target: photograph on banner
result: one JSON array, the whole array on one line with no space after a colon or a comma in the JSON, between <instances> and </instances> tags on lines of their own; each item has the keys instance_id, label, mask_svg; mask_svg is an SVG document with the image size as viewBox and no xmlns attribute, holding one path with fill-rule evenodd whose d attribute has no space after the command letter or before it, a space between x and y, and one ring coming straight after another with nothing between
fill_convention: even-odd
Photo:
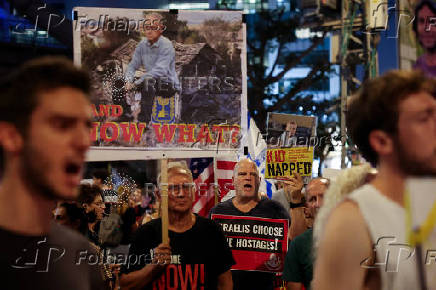
<instances>
[{"instance_id":1,"label":"photograph on banner","mask_svg":"<svg viewBox=\"0 0 436 290\"><path fill-rule=\"evenodd\" d=\"M284 261L288 245L288 220L284 219L272 219L253 217L220 215L212 214L211 218L220 224L225 235L229 246L232 251L236 264L231 268L234 270L260 271L265 272L276 272L280 273L283 271Z\"/></svg>"},{"instance_id":2,"label":"photograph on banner","mask_svg":"<svg viewBox=\"0 0 436 290\"><path fill-rule=\"evenodd\" d=\"M399 0L400 6L401 16L399 20L399 39L400 69L417 69L423 71L427 76L436 78L436 0Z\"/></svg>"},{"instance_id":3,"label":"photograph on banner","mask_svg":"<svg viewBox=\"0 0 436 290\"><path fill-rule=\"evenodd\" d=\"M76 64L86 68L90 71L93 83L92 103L94 120L91 135L95 146L124 147L138 147L151 150L188 150L192 148L211 150L217 148L236 150L239 146L241 134L241 120L247 110L242 105L244 95L242 85L246 69L242 60L245 49L245 34L241 11L182 11L131 9L75 7L74 34L74 59Z\"/></svg>"},{"instance_id":4,"label":"photograph on banner","mask_svg":"<svg viewBox=\"0 0 436 290\"><path fill-rule=\"evenodd\" d=\"M293 176L296 173L303 177L303 181L306 185L312 177L312 168L314 153L314 147L294 147L290 148L268 149L266 155L265 179L282 179Z\"/></svg>"},{"instance_id":5,"label":"photograph on banner","mask_svg":"<svg viewBox=\"0 0 436 290\"><path fill-rule=\"evenodd\" d=\"M408 245L404 249L405 255L416 253L415 245L420 245L422 249L422 265L418 269L424 271L426 279L426 285L425 289L435 289L436 285L436 232L436 193L434 189L436 188L436 179L428 177L420 178L416 177L414 178L408 178L406 182L406 190L405 203L406 217L409 219L407 225L406 237L409 240L404 243ZM415 257L409 261L401 261L401 263L417 263L416 255L412 255ZM417 268L417 264L412 267ZM400 243L403 241L394 241Z\"/></svg>"},{"instance_id":6,"label":"photograph on banner","mask_svg":"<svg viewBox=\"0 0 436 290\"><path fill-rule=\"evenodd\" d=\"M274 113L268 112L267 121L267 137L266 139L268 148L276 148L302 146L309 146L311 142L315 141L317 122L317 117L313 116L307 116L290 114Z\"/></svg>"}]
</instances>

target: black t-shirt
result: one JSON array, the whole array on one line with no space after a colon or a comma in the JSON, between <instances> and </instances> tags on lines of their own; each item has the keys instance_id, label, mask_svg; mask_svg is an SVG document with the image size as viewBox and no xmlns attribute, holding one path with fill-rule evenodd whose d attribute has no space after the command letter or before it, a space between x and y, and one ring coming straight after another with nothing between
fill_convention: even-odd
<instances>
[{"instance_id":1,"label":"black t-shirt","mask_svg":"<svg viewBox=\"0 0 436 290\"><path fill-rule=\"evenodd\" d=\"M210 211L209 215L216 214L239 216L246 216L266 218L277 219L288 219L290 225L290 217L288 213L281 204L273 200L265 199L261 199L255 207L246 213L242 212L233 205L232 199L230 199L217 205ZM273 289L274 285L275 274L271 273L255 271L250 271L232 270L232 277L235 290L268 290Z\"/></svg>"},{"instance_id":2,"label":"black t-shirt","mask_svg":"<svg viewBox=\"0 0 436 290\"><path fill-rule=\"evenodd\" d=\"M90 247L89 243L85 238L65 227L52 222L50 233L45 236L34 236L24 235L2 229L0 229L0 240L2 244L0 258L0 271L1 275L0 286L1 289L18 289L23 290L27 289L56 290L78 290L103 289L102 274L97 265L92 263L97 257L94 250Z\"/></svg>"},{"instance_id":3,"label":"black t-shirt","mask_svg":"<svg viewBox=\"0 0 436 290\"><path fill-rule=\"evenodd\" d=\"M219 275L230 269L234 262L233 257L223 233L219 225L213 221L196 215L196 221L192 228L182 233L177 233L169 230L170 245L172 253L172 263L166 267L161 276L156 279L144 289L217 289L217 279ZM130 263L123 266L122 272L127 273L141 269L147 264L151 263L152 257L151 251L159 245L162 241L161 220L160 218L151 221L140 227L137 231L133 242L129 251L129 259Z\"/></svg>"},{"instance_id":4,"label":"black t-shirt","mask_svg":"<svg viewBox=\"0 0 436 290\"><path fill-rule=\"evenodd\" d=\"M130 207L129 207L121 217L123 222L121 226L121 228L123 235L121 243L122 245L130 244L132 240L132 226L135 224L136 220L136 216L135 209Z\"/></svg>"}]
</instances>

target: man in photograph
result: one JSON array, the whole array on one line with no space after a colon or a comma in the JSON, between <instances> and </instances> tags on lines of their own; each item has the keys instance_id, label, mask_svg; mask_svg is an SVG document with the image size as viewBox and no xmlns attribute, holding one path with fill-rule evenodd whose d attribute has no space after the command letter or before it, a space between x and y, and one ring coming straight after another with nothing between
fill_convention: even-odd
<instances>
[{"instance_id":1,"label":"man in photograph","mask_svg":"<svg viewBox=\"0 0 436 290\"><path fill-rule=\"evenodd\" d=\"M419 43L424 49L425 53L418 58L413 68L423 71L427 76L431 77L436 78L436 2L429 0L423 0L419 2L415 9L415 18L413 24L413 28L416 34L417 39Z\"/></svg>"},{"instance_id":2,"label":"man in photograph","mask_svg":"<svg viewBox=\"0 0 436 290\"><path fill-rule=\"evenodd\" d=\"M138 121L147 123L150 121L154 99L157 96L168 98L173 97L176 92L180 91L180 85L175 68L175 50L172 43L169 39L162 35L166 27L163 15L157 12L153 12L146 15L141 29L146 37L137 46L126 71L126 90L137 90L141 92L140 111L138 117ZM146 73L135 80L135 72L142 67Z\"/></svg>"},{"instance_id":3,"label":"man in photograph","mask_svg":"<svg viewBox=\"0 0 436 290\"><path fill-rule=\"evenodd\" d=\"M291 139L295 139L297 137L295 137L297 129L297 123L294 121L289 121L286 123L285 130L280 136L279 143L280 144L279 147L286 147L290 146L291 142Z\"/></svg>"},{"instance_id":4,"label":"man in photograph","mask_svg":"<svg viewBox=\"0 0 436 290\"><path fill-rule=\"evenodd\" d=\"M28 62L0 82L0 157L3 169L3 175L0 188L0 236L3 250L0 256L0 268L2 275L1 289L51 289L55 290L102 289L102 278L98 266L87 262L86 255L96 255L85 238L72 230L53 222L52 212L57 200L75 200L78 195L78 187L82 177L86 153L91 143L90 135L91 121L91 105L89 99L91 85L88 73L75 67L71 61L62 58L47 57ZM78 253L84 253L81 260Z\"/></svg>"}]
</instances>

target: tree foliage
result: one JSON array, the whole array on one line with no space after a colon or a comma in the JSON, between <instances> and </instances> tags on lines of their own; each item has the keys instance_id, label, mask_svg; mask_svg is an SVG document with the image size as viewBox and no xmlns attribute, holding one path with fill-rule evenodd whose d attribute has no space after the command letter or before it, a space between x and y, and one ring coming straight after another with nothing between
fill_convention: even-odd
<instances>
[{"instance_id":1,"label":"tree foliage","mask_svg":"<svg viewBox=\"0 0 436 290\"><path fill-rule=\"evenodd\" d=\"M317 57L313 53L318 46L323 43L327 33L326 31L319 31L316 36L311 39L311 43L305 51L296 51L289 48L289 44L296 41L295 31L299 26L299 18L281 8L275 10L262 10L254 14L247 15L247 55L248 93L248 110L261 131L265 132L266 122L268 112L299 114L299 106L310 108L316 105L317 111L311 113L318 116L318 126L317 130L318 140L323 137L324 142L315 146L315 156L319 158L322 164L329 151L333 150L330 140L332 135L337 131L337 124L325 122L332 119L324 116L330 108L330 115L336 112L334 105L338 100L315 101L312 94L307 93L315 85L328 81L331 70L331 65L327 57ZM297 80L294 84L281 94L271 92L270 87L284 78L287 72L299 66L303 61L309 59L310 72L305 77ZM271 64L271 54L274 56Z\"/></svg>"}]
</instances>

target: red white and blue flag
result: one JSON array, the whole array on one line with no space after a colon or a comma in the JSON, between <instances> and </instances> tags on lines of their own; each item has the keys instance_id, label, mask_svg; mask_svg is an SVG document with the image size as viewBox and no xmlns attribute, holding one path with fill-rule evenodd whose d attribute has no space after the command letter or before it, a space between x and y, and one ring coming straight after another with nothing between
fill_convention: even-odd
<instances>
[{"instance_id":1,"label":"red white and blue flag","mask_svg":"<svg viewBox=\"0 0 436 290\"><path fill-rule=\"evenodd\" d=\"M218 158L216 172L214 172L213 158L195 158L190 160L190 169L193 175L194 182L197 188L193 205L193 212L197 213L202 216L207 216L211 208L215 206L215 175L216 175L219 188L218 202L233 189L232 178L234 166L236 165L236 161L232 160L227 160L222 158Z\"/></svg>"}]
</instances>

